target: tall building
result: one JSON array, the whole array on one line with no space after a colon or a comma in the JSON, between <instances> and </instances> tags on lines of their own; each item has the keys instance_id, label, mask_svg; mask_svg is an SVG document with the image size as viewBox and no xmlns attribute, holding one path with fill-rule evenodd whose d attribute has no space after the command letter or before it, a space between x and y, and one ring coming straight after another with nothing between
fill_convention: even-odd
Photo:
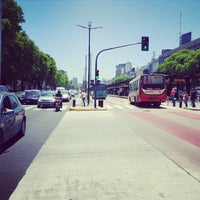
<instances>
[{"instance_id":1,"label":"tall building","mask_svg":"<svg viewBox=\"0 0 200 200\"><path fill-rule=\"evenodd\" d=\"M78 78L73 78L71 82L71 84L75 87L73 88L78 88Z\"/></svg>"},{"instance_id":2,"label":"tall building","mask_svg":"<svg viewBox=\"0 0 200 200\"><path fill-rule=\"evenodd\" d=\"M130 72L132 69L132 64L129 62L126 63L120 64L119 63L116 67L116 76L114 77L119 77L125 75L125 76L129 76Z\"/></svg>"}]
</instances>

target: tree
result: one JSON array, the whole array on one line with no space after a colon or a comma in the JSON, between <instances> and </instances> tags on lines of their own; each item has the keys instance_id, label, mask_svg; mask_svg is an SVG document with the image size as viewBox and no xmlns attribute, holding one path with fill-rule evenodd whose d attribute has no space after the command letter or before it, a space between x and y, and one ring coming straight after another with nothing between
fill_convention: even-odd
<instances>
[{"instance_id":1,"label":"tree","mask_svg":"<svg viewBox=\"0 0 200 200\"><path fill-rule=\"evenodd\" d=\"M120 76L116 78L113 78L115 79L111 82L114 83L124 81L129 79L127 76L123 75L124 76Z\"/></svg>"},{"instance_id":2,"label":"tree","mask_svg":"<svg viewBox=\"0 0 200 200\"><path fill-rule=\"evenodd\" d=\"M171 75L184 75L195 76L196 74L200 74L200 49L198 50L193 50L183 49L173 54L165 60L163 64L160 65L157 71L163 73L165 73Z\"/></svg>"},{"instance_id":3,"label":"tree","mask_svg":"<svg viewBox=\"0 0 200 200\"><path fill-rule=\"evenodd\" d=\"M28 85L29 88L35 88L42 89L43 84L47 85L54 88L58 85L67 87L66 86L69 82L67 75L60 74L57 70L56 63L53 58L49 55L41 51L22 29L20 25L21 23L25 22L22 9L17 4L14 0L4 0L3 3L2 28L3 26L2 33L2 83L11 86L15 91L17 85L21 84L21 88L22 90Z\"/></svg>"},{"instance_id":4,"label":"tree","mask_svg":"<svg viewBox=\"0 0 200 200\"><path fill-rule=\"evenodd\" d=\"M9 81L13 79L12 74L16 72L15 65L15 60L16 56L15 45L16 37L17 37L16 33L20 32L22 29L20 25L20 23L24 22L25 21L23 15L22 9L17 4L14 0L4 0L2 6L2 82L5 84L9 83Z\"/></svg>"},{"instance_id":5,"label":"tree","mask_svg":"<svg viewBox=\"0 0 200 200\"><path fill-rule=\"evenodd\" d=\"M58 70L56 73L56 85L58 86L67 87L69 84L69 80L67 75L62 73Z\"/></svg>"}]
</instances>

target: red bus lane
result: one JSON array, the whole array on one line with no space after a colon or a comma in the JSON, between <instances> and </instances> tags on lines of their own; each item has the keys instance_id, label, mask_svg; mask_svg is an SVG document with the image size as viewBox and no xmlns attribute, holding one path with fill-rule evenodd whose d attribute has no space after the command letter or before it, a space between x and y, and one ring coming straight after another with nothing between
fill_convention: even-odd
<instances>
[{"instance_id":1,"label":"red bus lane","mask_svg":"<svg viewBox=\"0 0 200 200\"><path fill-rule=\"evenodd\" d=\"M198 120L200 121L200 115L198 114L196 114L188 112L181 112L181 116L183 116L191 119ZM178 115L180 115L180 112L176 111L170 111L170 113Z\"/></svg>"},{"instance_id":2,"label":"red bus lane","mask_svg":"<svg viewBox=\"0 0 200 200\"><path fill-rule=\"evenodd\" d=\"M198 147L200 147L200 131L196 129L185 125L180 123L157 115L153 113L141 112L136 112L138 113L134 113L134 116L146 121L152 125L153 125L163 130L168 133L172 134L194 145Z\"/></svg>"}]
</instances>

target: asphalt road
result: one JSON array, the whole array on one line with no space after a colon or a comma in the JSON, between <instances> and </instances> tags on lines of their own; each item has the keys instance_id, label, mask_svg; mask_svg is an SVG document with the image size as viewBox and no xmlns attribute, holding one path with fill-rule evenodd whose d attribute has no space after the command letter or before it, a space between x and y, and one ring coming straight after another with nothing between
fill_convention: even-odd
<instances>
[{"instance_id":1,"label":"asphalt road","mask_svg":"<svg viewBox=\"0 0 200 200\"><path fill-rule=\"evenodd\" d=\"M9 147L4 153L0 155L0 200L7 200L15 188L17 187L18 183L22 178L26 172L27 169L35 157L58 123L63 116L66 111L68 103L64 103L65 110L61 112L55 112L54 109L49 108L47 109L39 109L35 106L31 105L25 105L27 120L27 128L25 137L18 140L13 146ZM14 139L11 143L15 142Z\"/></svg>"}]
</instances>

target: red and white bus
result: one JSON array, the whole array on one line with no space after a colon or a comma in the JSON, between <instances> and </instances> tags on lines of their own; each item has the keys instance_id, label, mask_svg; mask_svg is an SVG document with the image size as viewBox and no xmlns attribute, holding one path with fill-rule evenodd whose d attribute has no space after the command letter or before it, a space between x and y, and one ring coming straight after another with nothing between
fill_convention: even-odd
<instances>
[{"instance_id":1,"label":"red and white bus","mask_svg":"<svg viewBox=\"0 0 200 200\"><path fill-rule=\"evenodd\" d=\"M164 75L156 74L146 74L138 76L129 82L129 94L128 96L129 102L138 105L152 105L156 107L159 107L163 101L164 103L167 99L167 92L166 87L165 76Z\"/></svg>"}]
</instances>

